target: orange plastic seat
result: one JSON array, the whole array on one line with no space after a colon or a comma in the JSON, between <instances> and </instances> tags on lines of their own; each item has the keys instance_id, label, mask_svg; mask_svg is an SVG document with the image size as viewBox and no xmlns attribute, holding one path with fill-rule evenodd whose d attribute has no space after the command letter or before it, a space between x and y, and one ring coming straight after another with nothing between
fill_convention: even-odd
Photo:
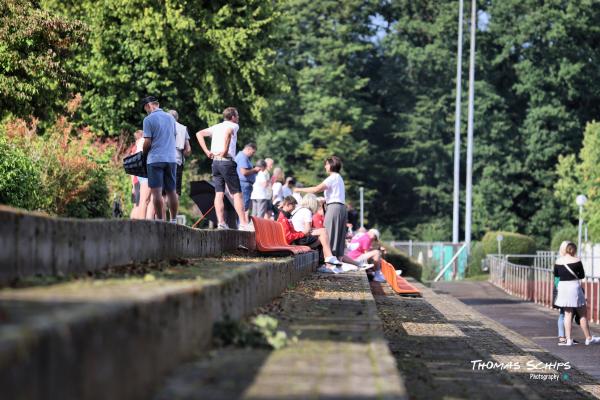
<instances>
[{"instance_id":1,"label":"orange plastic seat","mask_svg":"<svg viewBox=\"0 0 600 400\"><path fill-rule=\"evenodd\" d=\"M396 293L403 295L407 295L420 296L421 294L419 290L402 277L400 277L396 274L396 270L393 265L386 261L382 259L381 262L381 269L383 274L385 278L388 283Z\"/></svg>"},{"instance_id":2,"label":"orange plastic seat","mask_svg":"<svg viewBox=\"0 0 600 400\"><path fill-rule=\"evenodd\" d=\"M257 250L262 253L272 253L299 254L308 252L313 250L309 247L305 246L288 245L283 234L283 229L278 222L256 217L251 217L254 226Z\"/></svg>"}]
</instances>

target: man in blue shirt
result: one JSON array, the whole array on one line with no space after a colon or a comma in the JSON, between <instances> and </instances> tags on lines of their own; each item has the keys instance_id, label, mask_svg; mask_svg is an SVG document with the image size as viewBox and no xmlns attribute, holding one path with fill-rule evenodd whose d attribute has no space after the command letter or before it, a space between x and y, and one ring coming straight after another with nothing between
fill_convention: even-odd
<instances>
[{"instance_id":1,"label":"man in blue shirt","mask_svg":"<svg viewBox=\"0 0 600 400\"><path fill-rule=\"evenodd\" d=\"M148 184L151 190L152 198L157 219L162 219L164 206L162 194L163 188L167 195L171 219L175 224L178 206L178 197L176 191L176 173L177 167L176 140L176 121L170 114L163 111L159 106L158 99L152 95L142 99L142 105L147 114L143 121L144 142L143 151L147 156Z\"/></svg>"},{"instance_id":2,"label":"man in blue shirt","mask_svg":"<svg viewBox=\"0 0 600 400\"><path fill-rule=\"evenodd\" d=\"M257 167L253 167L252 163L250 160L256 152L257 148L255 143L247 143L243 150L239 151L235 158L235 161L237 165L237 171L240 182L242 194L243 194L244 210L247 214L251 201L250 199L257 172L261 170Z\"/></svg>"}]
</instances>

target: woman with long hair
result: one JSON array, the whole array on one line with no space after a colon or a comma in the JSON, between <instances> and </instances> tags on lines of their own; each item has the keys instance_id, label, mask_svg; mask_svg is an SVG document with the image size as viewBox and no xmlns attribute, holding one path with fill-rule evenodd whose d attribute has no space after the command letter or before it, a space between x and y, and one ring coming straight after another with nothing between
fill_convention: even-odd
<instances>
[{"instance_id":1,"label":"woman with long hair","mask_svg":"<svg viewBox=\"0 0 600 400\"><path fill-rule=\"evenodd\" d=\"M580 325L585 337L585 345L600 343L600 337L591 336L587 319L587 312L585 296L581 286L580 280L585 278L585 274L582 262L576 255L577 247L574 243L569 242L565 247L565 255L558 258L554 266L554 276L560 278L555 305L565 310L564 323L566 340L563 346L570 346L574 343L571 335L573 314L576 311L580 317Z\"/></svg>"}]
</instances>

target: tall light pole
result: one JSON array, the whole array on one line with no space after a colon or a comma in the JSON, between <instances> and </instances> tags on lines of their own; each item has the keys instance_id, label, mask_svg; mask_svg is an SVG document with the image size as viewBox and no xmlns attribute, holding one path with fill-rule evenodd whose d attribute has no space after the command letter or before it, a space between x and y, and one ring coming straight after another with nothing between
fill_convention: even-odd
<instances>
[{"instance_id":1,"label":"tall light pole","mask_svg":"<svg viewBox=\"0 0 600 400\"><path fill-rule=\"evenodd\" d=\"M473 124L474 102L474 87L475 65L475 43L476 21L476 0L472 0L471 13L470 57L469 70L469 92L467 142L467 166L466 189L465 231L465 241L468 246L471 242L472 196L472 173L473 143Z\"/></svg>"},{"instance_id":2,"label":"tall light pole","mask_svg":"<svg viewBox=\"0 0 600 400\"><path fill-rule=\"evenodd\" d=\"M587 201L587 197L585 195L581 194L576 197L576 203L579 207L579 216L578 237L578 256L582 255L581 254L581 241L582 237L583 217L583 207Z\"/></svg>"},{"instance_id":3,"label":"tall light pole","mask_svg":"<svg viewBox=\"0 0 600 400\"><path fill-rule=\"evenodd\" d=\"M362 187L360 187L360 227L363 228L364 228L364 188Z\"/></svg>"},{"instance_id":4,"label":"tall light pole","mask_svg":"<svg viewBox=\"0 0 600 400\"><path fill-rule=\"evenodd\" d=\"M453 243L458 243L459 239L459 211L460 181L460 140L461 112L462 70L462 55L463 33L463 0L459 0L458 36L457 61L456 86L455 115L455 132L454 155L454 171L453 216L453 234L452 239Z\"/></svg>"}]
</instances>

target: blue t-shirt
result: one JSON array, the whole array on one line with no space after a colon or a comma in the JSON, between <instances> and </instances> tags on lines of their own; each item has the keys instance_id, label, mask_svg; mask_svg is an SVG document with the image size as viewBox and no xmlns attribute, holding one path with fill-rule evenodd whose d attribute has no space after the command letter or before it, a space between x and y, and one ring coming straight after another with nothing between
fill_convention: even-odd
<instances>
[{"instance_id":1,"label":"blue t-shirt","mask_svg":"<svg viewBox=\"0 0 600 400\"><path fill-rule=\"evenodd\" d=\"M254 168L249 158L243 151L239 151L235 158L235 161L237 165L237 171L240 181L243 182L253 184L256 178L256 174L251 174L247 176L243 175L240 168L244 168L249 169Z\"/></svg>"},{"instance_id":2,"label":"blue t-shirt","mask_svg":"<svg viewBox=\"0 0 600 400\"><path fill-rule=\"evenodd\" d=\"M172 163L176 163L177 159L176 146L176 122L173 116L159 108L144 118L143 125L144 138L152 138L151 147L147 159L148 164L161 162Z\"/></svg>"}]
</instances>

